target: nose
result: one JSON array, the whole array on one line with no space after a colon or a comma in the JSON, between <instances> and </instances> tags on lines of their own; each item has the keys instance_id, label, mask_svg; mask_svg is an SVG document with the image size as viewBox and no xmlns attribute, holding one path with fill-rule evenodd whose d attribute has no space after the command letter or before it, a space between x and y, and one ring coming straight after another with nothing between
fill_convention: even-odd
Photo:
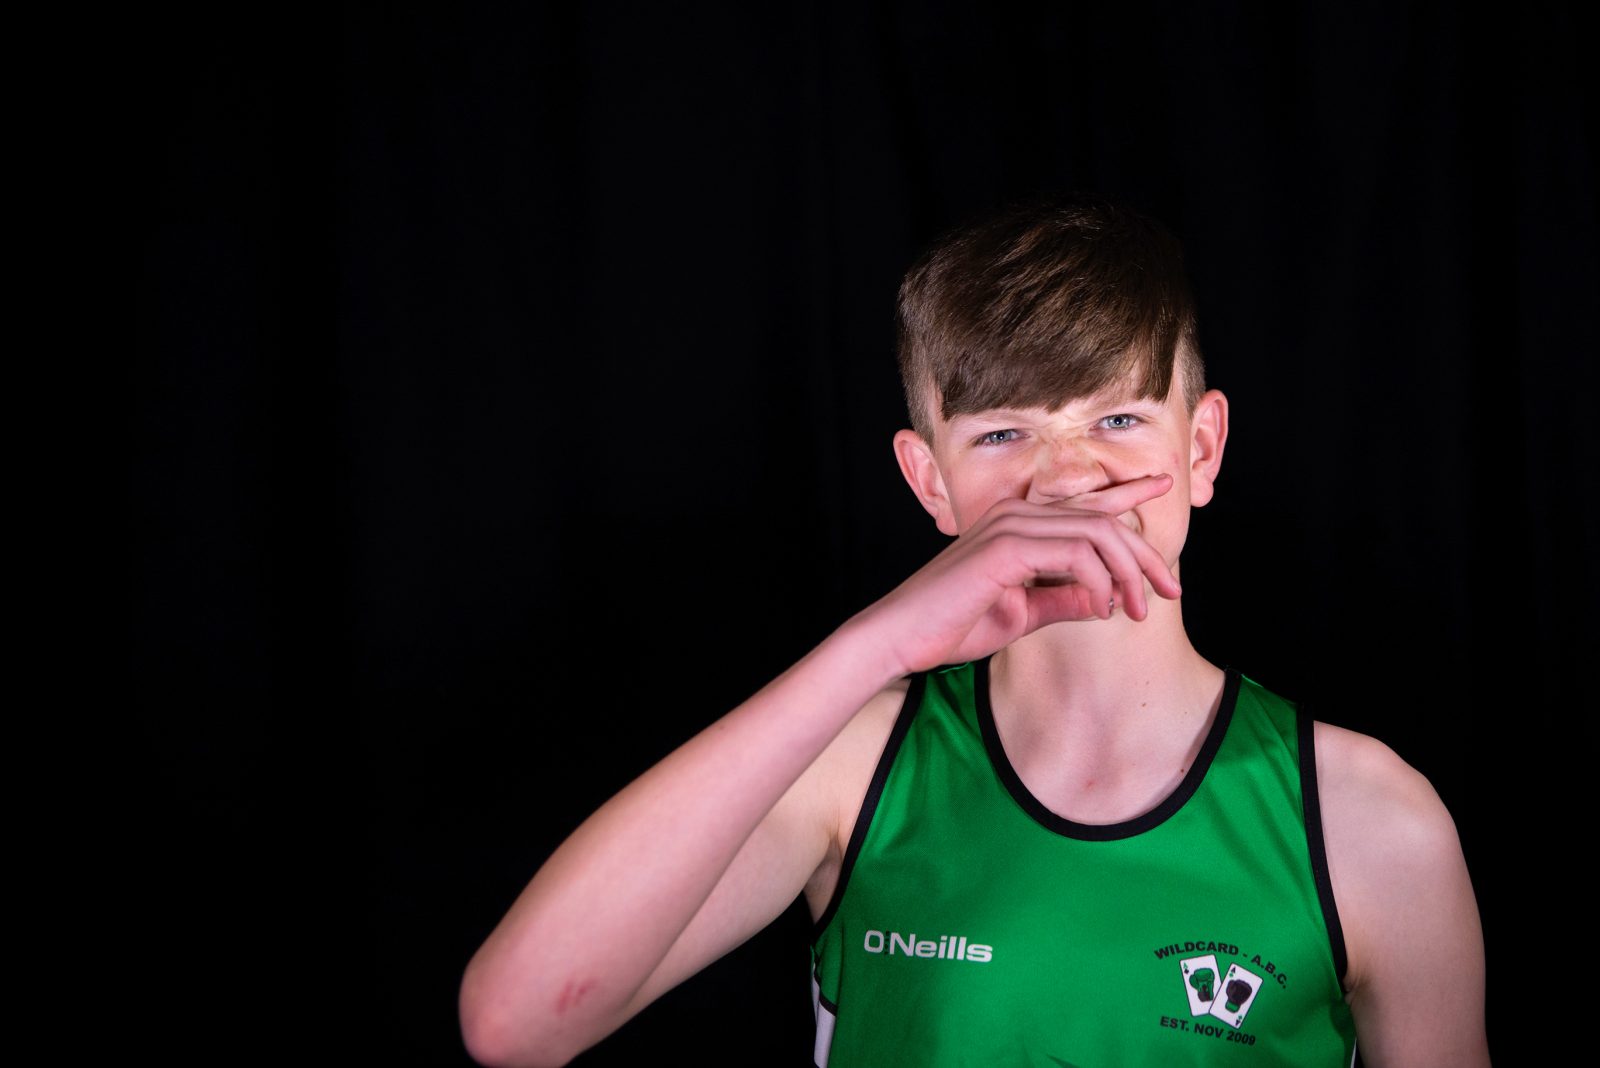
<instances>
[{"instance_id":1,"label":"nose","mask_svg":"<svg viewBox=\"0 0 1600 1068\"><path fill-rule=\"evenodd\" d=\"M1066 499L1107 486L1108 480L1101 464L1091 451L1080 440L1068 439L1054 442L1046 441L1040 445L1028 499L1041 504Z\"/></svg>"}]
</instances>

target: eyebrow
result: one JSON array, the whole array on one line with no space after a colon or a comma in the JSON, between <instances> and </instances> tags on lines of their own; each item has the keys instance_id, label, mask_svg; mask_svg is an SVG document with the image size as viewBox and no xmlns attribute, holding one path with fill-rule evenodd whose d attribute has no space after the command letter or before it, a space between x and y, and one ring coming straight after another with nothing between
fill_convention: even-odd
<instances>
[{"instance_id":1,"label":"eyebrow","mask_svg":"<svg viewBox=\"0 0 1600 1068\"><path fill-rule=\"evenodd\" d=\"M1050 412L1045 406L1021 407L1004 406L972 412L957 413L949 421L951 426L968 422L999 421L1014 418L1029 418L1041 413ZM1155 409L1161 407L1161 401L1129 393L1099 397L1094 396L1069 400L1062 407L1078 403L1091 408L1138 408Z\"/></svg>"},{"instance_id":2,"label":"eyebrow","mask_svg":"<svg viewBox=\"0 0 1600 1068\"><path fill-rule=\"evenodd\" d=\"M1027 417L1046 410L1042 408L1023 408L1001 407L957 414L949 420L953 424L960 422L985 420L998 418L1021 417Z\"/></svg>"}]
</instances>

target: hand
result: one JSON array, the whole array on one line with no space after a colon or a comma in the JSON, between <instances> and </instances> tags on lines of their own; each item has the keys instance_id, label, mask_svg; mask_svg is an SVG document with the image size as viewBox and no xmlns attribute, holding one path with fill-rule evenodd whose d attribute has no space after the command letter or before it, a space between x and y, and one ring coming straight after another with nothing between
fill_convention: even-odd
<instances>
[{"instance_id":1,"label":"hand","mask_svg":"<svg viewBox=\"0 0 1600 1068\"><path fill-rule=\"evenodd\" d=\"M920 570L857 617L865 624L884 628L901 675L981 658L1044 626L1056 622L1110 617L1116 605L1135 621L1147 618L1145 577L1158 595L1175 600L1182 589L1160 553L1115 517L1170 490L1173 481L1169 475L1143 477L1049 505L1011 498L998 501L968 530Z\"/></svg>"}]
</instances>

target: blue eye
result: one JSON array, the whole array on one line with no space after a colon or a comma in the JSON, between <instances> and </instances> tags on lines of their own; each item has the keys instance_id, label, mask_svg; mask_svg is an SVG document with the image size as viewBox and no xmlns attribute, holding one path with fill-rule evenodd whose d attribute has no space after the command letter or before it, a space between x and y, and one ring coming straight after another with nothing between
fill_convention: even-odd
<instances>
[{"instance_id":1,"label":"blue eye","mask_svg":"<svg viewBox=\"0 0 1600 1068\"><path fill-rule=\"evenodd\" d=\"M1108 429L1117 430L1123 430L1130 429L1139 422L1138 417L1131 414L1123 413L1109 416L1101 420L1101 424Z\"/></svg>"},{"instance_id":2,"label":"blue eye","mask_svg":"<svg viewBox=\"0 0 1600 1068\"><path fill-rule=\"evenodd\" d=\"M988 432L982 436L974 443L981 446L1005 444L1014 439L998 440L994 440L1000 435L1015 435L1019 432L1013 429L1005 429Z\"/></svg>"}]
</instances>

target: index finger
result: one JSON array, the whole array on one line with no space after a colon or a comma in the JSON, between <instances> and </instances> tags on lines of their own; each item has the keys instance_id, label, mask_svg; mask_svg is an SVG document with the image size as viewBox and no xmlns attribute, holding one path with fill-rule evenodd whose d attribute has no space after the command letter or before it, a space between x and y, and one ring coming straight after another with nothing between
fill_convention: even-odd
<instances>
[{"instance_id":1,"label":"index finger","mask_svg":"<svg viewBox=\"0 0 1600 1068\"><path fill-rule=\"evenodd\" d=\"M1115 516L1127 511L1140 504L1166 493L1173 485L1172 475L1163 473L1155 475L1145 476L1099 490L1087 492L1063 502L1074 506L1098 511Z\"/></svg>"}]
</instances>

